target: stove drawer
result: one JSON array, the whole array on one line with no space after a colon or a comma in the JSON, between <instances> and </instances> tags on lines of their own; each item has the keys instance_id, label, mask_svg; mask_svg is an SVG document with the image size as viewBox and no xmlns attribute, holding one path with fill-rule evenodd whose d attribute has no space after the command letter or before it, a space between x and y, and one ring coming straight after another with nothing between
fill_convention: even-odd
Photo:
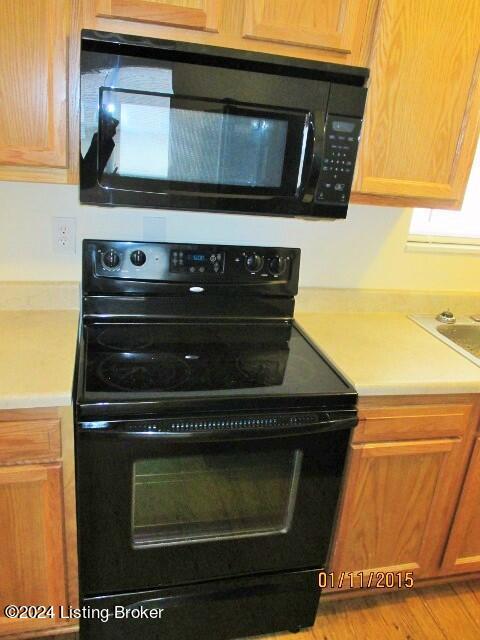
<instances>
[{"instance_id":1,"label":"stove drawer","mask_svg":"<svg viewBox=\"0 0 480 640\"><path fill-rule=\"evenodd\" d=\"M0 464L14 464L22 462L53 460L60 458L61 454L60 420L56 418L50 419L28 420L14 420L2 421L0 427Z\"/></svg>"},{"instance_id":2,"label":"stove drawer","mask_svg":"<svg viewBox=\"0 0 480 640\"><path fill-rule=\"evenodd\" d=\"M313 625L319 600L318 571L301 571L268 576L261 576L209 582L180 587L103 597L87 598L81 604L86 607L87 615L80 621L81 640L130 640L133 636L147 640L223 640L283 631L294 631Z\"/></svg>"},{"instance_id":3,"label":"stove drawer","mask_svg":"<svg viewBox=\"0 0 480 640\"><path fill-rule=\"evenodd\" d=\"M467 427L472 409L471 403L454 403L394 406L372 407L365 403L359 415L360 422L354 433L353 443L423 439L439 437L462 437Z\"/></svg>"}]
</instances>

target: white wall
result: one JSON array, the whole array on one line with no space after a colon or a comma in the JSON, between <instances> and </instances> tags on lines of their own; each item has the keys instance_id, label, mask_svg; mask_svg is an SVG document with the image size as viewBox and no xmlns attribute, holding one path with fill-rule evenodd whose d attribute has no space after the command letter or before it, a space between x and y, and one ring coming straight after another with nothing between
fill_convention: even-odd
<instances>
[{"instance_id":1,"label":"white wall","mask_svg":"<svg viewBox=\"0 0 480 640\"><path fill-rule=\"evenodd\" d=\"M143 209L98 208L78 204L78 187L0 182L0 280L79 280L81 276L81 258L80 243L82 238L145 240L163 240L173 242L196 242L293 246L302 248L301 286L385 289L480 291L480 255L409 253L404 250L410 218L409 210L379 207L351 206L347 221L310 221L247 216L158 211ZM75 217L77 226L77 255L62 255L53 250L52 220L54 216ZM158 224L159 234L144 233L144 217L164 218L164 225Z\"/></svg>"}]
</instances>

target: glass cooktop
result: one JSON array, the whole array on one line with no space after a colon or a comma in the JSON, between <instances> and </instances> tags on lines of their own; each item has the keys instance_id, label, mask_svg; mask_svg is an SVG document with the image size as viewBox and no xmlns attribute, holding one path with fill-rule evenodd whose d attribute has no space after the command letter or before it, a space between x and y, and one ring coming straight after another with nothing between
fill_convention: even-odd
<instances>
[{"instance_id":1,"label":"glass cooktop","mask_svg":"<svg viewBox=\"0 0 480 640\"><path fill-rule=\"evenodd\" d=\"M341 394L353 391L327 362L291 324L279 322L275 323L137 323L96 323L85 327L86 360L84 385L84 400L98 402L143 400L161 400L183 396L188 397L277 396Z\"/></svg>"}]
</instances>

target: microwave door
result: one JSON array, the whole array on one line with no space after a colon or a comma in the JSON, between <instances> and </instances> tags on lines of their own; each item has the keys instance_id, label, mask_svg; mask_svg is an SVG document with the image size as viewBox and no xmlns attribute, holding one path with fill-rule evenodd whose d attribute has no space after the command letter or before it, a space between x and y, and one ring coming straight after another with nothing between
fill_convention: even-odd
<instances>
[{"instance_id":1,"label":"microwave door","mask_svg":"<svg viewBox=\"0 0 480 640\"><path fill-rule=\"evenodd\" d=\"M105 189L116 189L167 194L195 194L219 197L294 197L298 187L305 147L305 113L251 105L120 89L104 88L100 92L98 149L96 154L98 184Z\"/></svg>"}]
</instances>

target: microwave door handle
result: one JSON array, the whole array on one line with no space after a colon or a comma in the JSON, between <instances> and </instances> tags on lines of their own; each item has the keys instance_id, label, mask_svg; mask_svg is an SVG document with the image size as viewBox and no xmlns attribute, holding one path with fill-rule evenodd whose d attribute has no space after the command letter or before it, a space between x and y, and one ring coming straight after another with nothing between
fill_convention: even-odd
<instances>
[{"instance_id":1,"label":"microwave door handle","mask_svg":"<svg viewBox=\"0 0 480 640\"><path fill-rule=\"evenodd\" d=\"M324 127L325 115L323 111L314 111L309 113L308 120L308 133L307 148L310 149L310 161L303 173L304 178L300 187L300 194L304 203L311 203L314 198L320 174L321 162L324 152Z\"/></svg>"}]
</instances>

